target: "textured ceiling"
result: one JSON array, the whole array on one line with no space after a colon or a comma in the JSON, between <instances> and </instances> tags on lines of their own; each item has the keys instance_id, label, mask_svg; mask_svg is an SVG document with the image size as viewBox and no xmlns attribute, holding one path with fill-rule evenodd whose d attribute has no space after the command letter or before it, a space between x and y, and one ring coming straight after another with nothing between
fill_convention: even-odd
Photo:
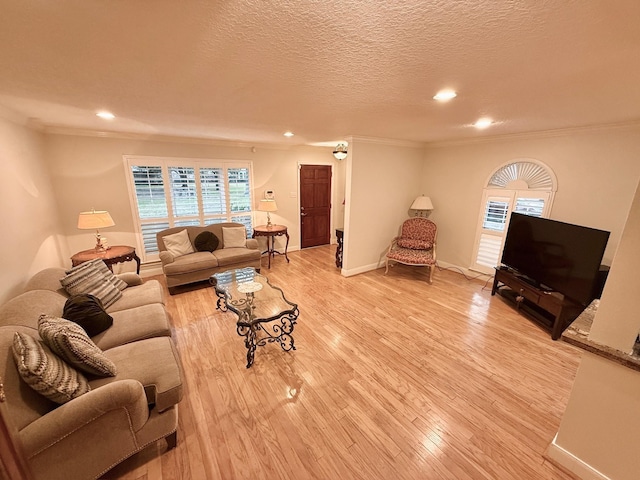
<instances>
[{"instance_id":1,"label":"textured ceiling","mask_svg":"<svg viewBox=\"0 0 640 480\"><path fill-rule=\"evenodd\" d=\"M640 118L640 0L424 1L327 0L115 1L30 1L0 0L0 104L46 126L222 139L250 142L307 143L331 141L352 135L424 142L461 138L636 121ZM431 99L444 86L457 90L460 96L445 105ZM500 123L480 132L468 126L481 116L489 116ZM107 122L94 116L102 108L113 112L118 118ZM297 133L291 140L281 136L286 129Z\"/></svg>"}]
</instances>

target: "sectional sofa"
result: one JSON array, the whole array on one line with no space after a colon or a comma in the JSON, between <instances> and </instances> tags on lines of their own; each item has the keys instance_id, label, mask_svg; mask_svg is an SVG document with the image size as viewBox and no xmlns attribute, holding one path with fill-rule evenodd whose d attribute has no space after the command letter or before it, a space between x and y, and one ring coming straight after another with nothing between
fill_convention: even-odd
<instances>
[{"instance_id":1,"label":"sectional sofa","mask_svg":"<svg viewBox=\"0 0 640 480\"><path fill-rule=\"evenodd\" d=\"M61 286L60 279L66 275L63 268L49 268L38 273L27 282L24 292L0 307L0 373L6 398L5 419L25 457L35 479L85 479L98 478L118 463L147 446L164 438L169 449L175 446L178 421L178 405L183 393L181 363L172 338L168 313L165 309L162 286L155 280L142 281L136 274L127 273L117 276L126 283L119 299L105 310L113 319L113 325L91 339L117 368L117 375L109 377L94 377L87 375L90 391L59 405L34 390L21 376L14 360L16 332L42 342L38 329L40 315L61 317L68 294Z\"/></svg>"}]
</instances>

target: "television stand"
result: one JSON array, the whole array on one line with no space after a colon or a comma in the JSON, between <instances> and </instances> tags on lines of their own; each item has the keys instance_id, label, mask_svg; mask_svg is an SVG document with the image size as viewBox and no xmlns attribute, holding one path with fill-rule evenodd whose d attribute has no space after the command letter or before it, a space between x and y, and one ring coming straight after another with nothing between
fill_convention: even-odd
<instances>
[{"instance_id":1,"label":"television stand","mask_svg":"<svg viewBox=\"0 0 640 480\"><path fill-rule=\"evenodd\" d=\"M536 287L505 267L498 267L496 271L491 296L497 293L508 301L514 303L517 310L523 312L543 326L550 330L552 339L557 340L563 332L584 309L584 306L556 292Z\"/></svg>"}]
</instances>

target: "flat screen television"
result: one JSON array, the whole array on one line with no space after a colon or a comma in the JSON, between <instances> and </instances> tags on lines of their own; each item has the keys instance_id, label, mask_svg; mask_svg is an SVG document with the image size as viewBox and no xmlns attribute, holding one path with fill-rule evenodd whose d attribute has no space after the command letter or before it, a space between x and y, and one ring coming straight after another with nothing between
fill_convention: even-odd
<instances>
[{"instance_id":1,"label":"flat screen television","mask_svg":"<svg viewBox=\"0 0 640 480\"><path fill-rule=\"evenodd\" d=\"M525 277L537 286L556 291L586 306L593 300L598 281L599 270L610 233L605 231L543 218L516 213L512 213L503 251L501 263Z\"/></svg>"}]
</instances>

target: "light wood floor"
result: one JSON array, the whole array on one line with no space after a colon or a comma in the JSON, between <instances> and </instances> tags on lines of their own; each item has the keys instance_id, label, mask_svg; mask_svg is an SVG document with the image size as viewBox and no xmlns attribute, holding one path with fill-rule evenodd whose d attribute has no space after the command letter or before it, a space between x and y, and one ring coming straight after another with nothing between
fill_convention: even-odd
<instances>
[{"instance_id":1,"label":"light wood floor","mask_svg":"<svg viewBox=\"0 0 640 480\"><path fill-rule=\"evenodd\" d=\"M297 351L283 352L276 343L258 348L254 367L245 369L245 346L235 330L235 315L215 311L215 297L210 286L191 287L166 298L185 372L185 394L179 408L178 448L167 452L164 441L152 446L112 470L105 478L150 479L573 479L544 458L544 451L556 433L569 396L581 353L561 341L553 342L548 333L520 315L499 298L490 296L490 287L449 271L435 271L433 286L426 283L428 271L398 265L385 277L382 269L349 278L342 277L334 265L334 246L292 252L290 265L280 256L263 273L300 307L300 315L294 334Z\"/></svg>"}]
</instances>

